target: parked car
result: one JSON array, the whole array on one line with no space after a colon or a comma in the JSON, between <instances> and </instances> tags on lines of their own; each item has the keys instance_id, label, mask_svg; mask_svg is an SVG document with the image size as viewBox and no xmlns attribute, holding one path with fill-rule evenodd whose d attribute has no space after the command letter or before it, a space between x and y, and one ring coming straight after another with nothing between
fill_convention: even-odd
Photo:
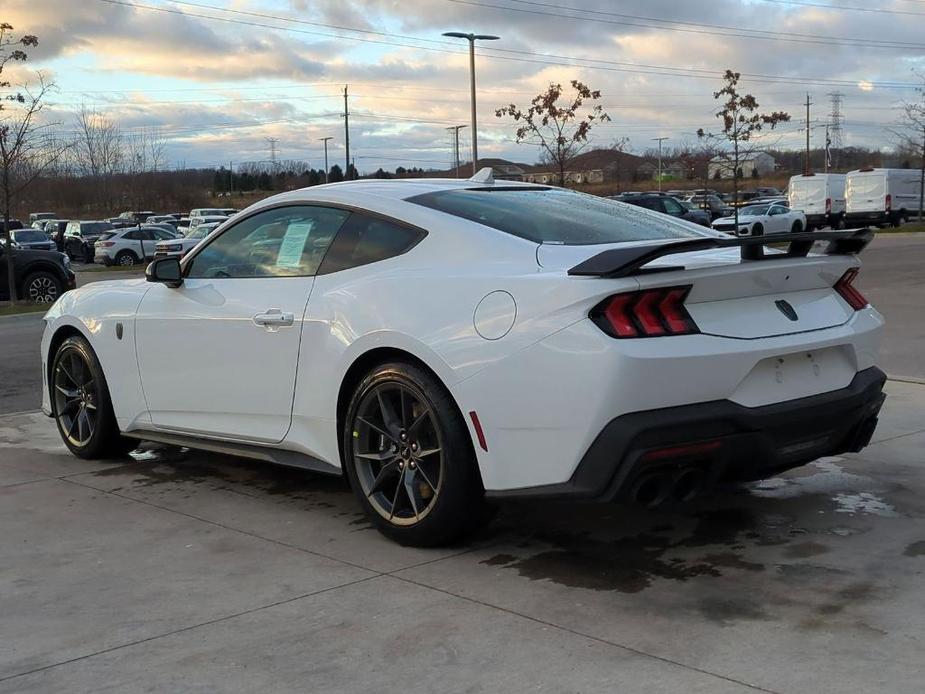
<instances>
[{"instance_id":1,"label":"parked car","mask_svg":"<svg viewBox=\"0 0 925 694\"><path fill-rule=\"evenodd\" d=\"M120 216L108 218L106 221L113 226L111 228L127 228L137 226L138 223L134 220L129 218L124 218Z\"/></svg>"},{"instance_id":2,"label":"parked car","mask_svg":"<svg viewBox=\"0 0 925 694\"><path fill-rule=\"evenodd\" d=\"M154 257L156 245L160 241L176 238L177 234L172 230L166 230L158 226L148 225L104 232L95 243L95 250L94 261L108 265L132 266Z\"/></svg>"},{"instance_id":3,"label":"parked car","mask_svg":"<svg viewBox=\"0 0 925 694\"><path fill-rule=\"evenodd\" d=\"M202 216L191 216L189 228L192 230L202 224L209 224L213 223L218 224L227 220L229 216L221 215L204 215Z\"/></svg>"},{"instance_id":4,"label":"parked car","mask_svg":"<svg viewBox=\"0 0 925 694\"><path fill-rule=\"evenodd\" d=\"M11 240L15 243L18 248L24 248L38 250L57 250L55 242L47 236L44 232L32 228L28 229L20 229L11 231Z\"/></svg>"},{"instance_id":5,"label":"parked car","mask_svg":"<svg viewBox=\"0 0 925 694\"><path fill-rule=\"evenodd\" d=\"M756 196L763 197L785 197L782 191L775 187L766 186L764 187L756 187L755 192Z\"/></svg>"},{"instance_id":6,"label":"parked car","mask_svg":"<svg viewBox=\"0 0 925 694\"><path fill-rule=\"evenodd\" d=\"M41 403L72 454L90 460L124 453L145 439L248 456L348 477L358 502L382 533L406 545L450 543L477 524L483 495L636 501L648 505L694 497L710 482L766 478L819 458L864 448L876 428L885 376L875 365L884 321L853 285L869 233L841 232L821 255L805 258L806 245L760 259L753 244L659 214L575 191L506 181L496 187L487 168L470 180L358 181L291 191L261 201L221 226L184 258L158 257L147 268L146 278L86 286L63 297L46 317L41 353L46 382ZM104 374L75 394L74 372Z\"/></svg>"},{"instance_id":7,"label":"parked car","mask_svg":"<svg viewBox=\"0 0 925 694\"><path fill-rule=\"evenodd\" d=\"M155 257L166 256L175 256L182 257L191 250L203 239L216 228L219 226L219 223L204 223L189 231L187 235L167 240L160 241L156 244Z\"/></svg>"},{"instance_id":8,"label":"parked car","mask_svg":"<svg viewBox=\"0 0 925 694\"><path fill-rule=\"evenodd\" d=\"M145 221L150 217L154 215L154 211L127 211L120 213L119 218L129 221L136 225L141 222Z\"/></svg>"},{"instance_id":9,"label":"parked car","mask_svg":"<svg viewBox=\"0 0 925 694\"><path fill-rule=\"evenodd\" d=\"M65 291L76 288L76 277L70 268L70 263L66 256L56 251L24 249L16 249L13 256L14 268L14 277L19 297L35 303L54 303ZM0 243L0 300L9 300L7 251L5 244Z\"/></svg>"},{"instance_id":10,"label":"parked car","mask_svg":"<svg viewBox=\"0 0 925 694\"><path fill-rule=\"evenodd\" d=\"M810 174L790 177L788 199L790 208L801 209L806 214L808 230L824 227L840 229L845 227L845 184L846 176L842 174Z\"/></svg>"},{"instance_id":11,"label":"parked car","mask_svg":"<svg viewBox=\"0 0 925 694\"><path fill-rule=\"evenodd\" d=\"M698 194L687 197L687 201L692 203L700 209L705 211L710 214L713 220L726 215L732 212L732 208L724 203L718 196L713 194L703 195Z\"/></svg>"},{"instance_id":12,"label":"parked car","mask_svg":"<svg viewBox=\"0 0 925 694\"><path fill-rule=\"evenodd\" d=\"M800 233L806 229L806 218L802 211L792 210L782 204L754 204L739 209L738 216L738 228L737 232L735 216L724 217L714 220L712 224L713 229L729 234L741 236L760 236L768 234L793 233Z\"/></svg>"},{"instance_id":13,"label":"parked car","mask_svg":"<svg viewBox=\"0 0 925 694\"><path fill-rule=\"evenodd\" d=\"M185 217L178 220L175 225L177 230L181 235L185 235L189 231L190 225L190 219Z\"/></svg>"},{"instance_id":14,"label":"parked car","mask_svg":"<svg viewBox=\"0 0 925 694\"><path fill-rule=\"evenodd\" d=\"M195 208L190 211L189 216L191 220L198 218L222 216L223 217L229 217L238 211L234 208Z\"/></svg>"},{"instance_id":15,"label":"parked car","mask_svg":"<svg viewBox=\"0 0 925 694\"><path fill-rule=\"evenodd\" d=\"M29 221L30 223L41 220L53 219L58 218L56 214L52 212L39 212L35 213L29 213Z\"/></svg>"},{"instance_id":16,"label":"parked car","mask_svg":"<svg viewBox=\"0 0 925 694\"><path fill-rule=\"evenodd\" d=\"M168 224L175 228L175 226L178 220L171 215L153 215L146 220L146 224Z\"/></svg>"},{"instance_id":17,"label":"parked car","mask_svg":"<svg viewBox=\"0 0 925 694\"><path fill-rule=\"evenodd\" d=\"M24 228L24 226L20 220L15 218L9 218L8 225L1 215L0 218L0 232L1 232L8 228L10 231Z\"/></svg>"},{"instance_id":18,"label":"parked car","mask_svg":"<svg viewBox=\"0 0 925 694\"><path fill-rule=\"evenodd\" d=\"M907 222L910 217L910 211L918 209L920 173L916 170L910 169L865 168L849 172L846 176L846 224L850 226L877 225L889 225L898 226Z\"/></svg>"},{"instance_id":19,"label":"parked car","mask_svg":"<svg viewBox=\"0 0 925 694\"><path fill-rule=\"evenodd\" d=\"M67 225L64 234L64 251L71 260L79 258L89 263L93 262L95 251L95 243L103 232L109 231L114 228L111 223L104 221L91 221L71 220Z\"/></svg>"},{"instance_id":20,"label":"parked car","mask_svg":"<svg viewBox=\"0 0 925 694\"><path fill-rule=\"evenodd\" d=\"M678 200L678 203L686 209L691 215L687 219L703 226L710 227L711 225L711 216L709 212L698 208L692 202L684 200Z\"/></svg>"},{"instance_id":21,"label":"parked car","mask_svg":"<svg viewBox=\"0 0 925 694\"><path fill-rule=\"evenodd\" d=\"M623 202L659 212L709 227L710 223L710 217L705 211L687 208L674 198L666 194L652 193L643 194L614 196L613 199Z\"/></svg>"}]
</instances>

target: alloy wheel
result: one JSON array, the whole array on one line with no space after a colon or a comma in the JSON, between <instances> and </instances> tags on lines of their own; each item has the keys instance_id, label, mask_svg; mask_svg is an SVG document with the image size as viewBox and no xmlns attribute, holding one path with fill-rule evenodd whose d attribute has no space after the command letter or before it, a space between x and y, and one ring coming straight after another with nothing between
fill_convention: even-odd
<instances>
[{"instance_id":1,"label":"alloy wheel","mask_svg":"<svg viewBox=\"0 0 925 694\"><path fill-rule=\"evenodd\" d=\"M58 297L58 288L56 284L50 277L44 276L37 276L29 284L27 288L28 298L34 303L54 303Z\"/></svg>"},{"instance_id":2,"label":"alloy wheel","mask_svg":"<svg viewBox=\"0 0 925 694\"><path fill-rule=\"evenodd\" d=\"M429 513L440 494L444 478L444 459L441 436L432 407L420 391L396 382L386 382L376 386L365 395L358 407L352 425L352 436L354 465L362 491L376 511L391 524L404 526L416 524Z\"/></svg>"},{"instance_id":3,"label":"alloy wheel","mask_svg":"<svg viewBox=\"0 0 925 694\"><path fill-rule=\"evenodd\" d=\"M128 253L124 253L119 258L119 264L122 266L135 266L135 260L133 256Z\"/></svg>"},{"instance_id":4,"label":"alloy wheel","mask_svg":"<svg viewBox=\"0 0 925 694\"><path fill-rule=\"evenodd\" d=\"M62 433L72 445L79 447L87 445L98 425L99 390L87 360L78 350L71 348L62 352L57 360L53 376L55 411Z\"/></svg>"}]
</instances>

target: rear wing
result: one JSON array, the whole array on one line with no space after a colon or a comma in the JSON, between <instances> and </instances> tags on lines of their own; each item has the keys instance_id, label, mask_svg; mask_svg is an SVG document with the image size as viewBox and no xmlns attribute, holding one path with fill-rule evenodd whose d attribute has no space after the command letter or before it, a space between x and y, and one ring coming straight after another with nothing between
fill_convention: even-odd
<instances>
[{"instance_id":1,"label":"rear wing","mask_svg":"<svg viewBox=\"0 0 925 694\"><path fill-rule=\"evenodd\" d=\"M705 250L740 247L742 260L753 261L772 260L785 258L806 257L816 242L829 241L823 253L831 255L854 255L860 253L874 237L874 229L859 229L842 231L778 234L757 237L699 238L662 244L657 246L643 246L608 249L576 265L568 271L568 275L610 278L621 278L639 274L683 270L684 266L643 267L654 260L670 255ZM787 244L787 249L783 252L765 253L765 245Z\"/></svg>"}]
</instances>

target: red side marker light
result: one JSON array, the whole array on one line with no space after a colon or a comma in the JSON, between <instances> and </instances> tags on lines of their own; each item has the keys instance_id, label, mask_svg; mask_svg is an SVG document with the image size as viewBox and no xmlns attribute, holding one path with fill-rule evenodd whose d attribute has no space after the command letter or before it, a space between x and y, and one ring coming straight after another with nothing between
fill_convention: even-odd
<instances>
[{"instance_id":1,"label":"red side marker light","mask_svg":"<svg viewBox=\"0 0 925 694\"><path fill-rule=\"evenodd\" d=\"M480 447L487 453L488 449L484 433L477 414L475 411L470 411L469 415L474 427Z\"/></svg>"}]
</instances>

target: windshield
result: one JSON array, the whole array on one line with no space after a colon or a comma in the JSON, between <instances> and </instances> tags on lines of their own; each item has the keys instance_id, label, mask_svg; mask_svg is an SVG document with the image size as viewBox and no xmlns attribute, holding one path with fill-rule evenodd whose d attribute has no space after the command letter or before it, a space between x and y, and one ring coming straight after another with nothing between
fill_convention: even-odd
<instances>
[{"instance_id":1,"label":"windshield","mask_svg":"<svg viewBox=\"0 0 925 694\"><path fill-rule=\"evenodd\" d=\"M506 233L538 243L557 243L567 245L582 245L676 238L696 237L702 235L687 225L628 204L600 197L554 188L497 188L493 189L462 189L439 191L410 197L407 201L485 225Z\"/></svg>"},{"instance_id":2,"label":"windshield","mask_svg":"<svg viewBox=\"0 0 925 694\"><path fill-rule=\"evenodd\" d=\"M216 225L209 224L205 224L197 227L192 230L187 234L186 238L196 239L200 239L204 238L214 229Z\"/></svg>"},{"instance_id":3,"label":"windshield","mask_svg":"<svg viewBox=\"0 0 925 694\"><path fill-rule=\"evenodd\" d=\"M48 241L48 237L44 234L38 231L32 230L17 230L11 232L12 236L15 241L23 243Z\"/></svg>"},{"instance_id":4,"label":"windshield","mask_svg":"<svg viewBox=\"0 0 925 694\"><path fill-rule=\"evenodd\" d=\"M750 205L745 207L740 210L740 215L748 215L759 216L768 214L769 205Z\"/></svg>"}]
</instances>

